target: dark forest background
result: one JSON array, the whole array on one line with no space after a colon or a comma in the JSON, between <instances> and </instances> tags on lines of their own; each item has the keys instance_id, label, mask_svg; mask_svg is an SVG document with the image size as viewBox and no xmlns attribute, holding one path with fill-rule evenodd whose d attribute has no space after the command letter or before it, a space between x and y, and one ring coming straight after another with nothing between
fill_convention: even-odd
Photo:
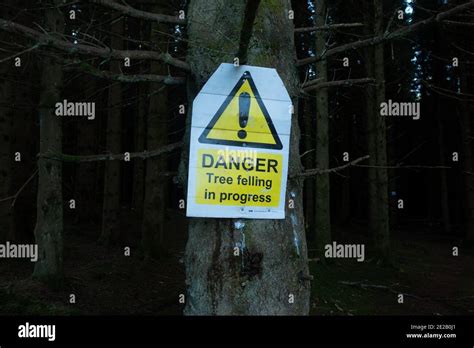
<instances>
[{"instance_id":1,"label":"dark forest background","mask_svg":"<svg viewBox=\"0 0 474 348\"><path fill-rule=\"evenodd\" d=\"M184 272L190 259L184 255L190 220L185 216L186 196L182 176L186 171L187 131L193 97L212 72L205 61L234 63L233 56L250 65L261 65L247 46L258 45L278 53L279 22L259 22L259 16L274 10L288 17L289 1L234 2L213 0L139 1L45 1L3 0L0 7L0 243L38 243L42 252L39 261L0 259L0 314L182 314L188 295ZM310 314L471 314L474 310L473 246L474 234L473 126L474 102L474 3L466 0L318 0L313 1L293 0L288 30L294 30L294 42L288 42L296 57L274 55L275 62L290 61L299 86L291 91L300 132L297 144L302 165L299 184L304 193L301 203L307 247L304 261L309 267ZM362 264L353 259L326 259L323 246L332 242L366 244L366 259ZM209 29L222 32L221 45L204 36L198 43L196 26L187 25L188 14L206 10L217 12L216 23L208 23ZM420 102L420 119L379 116L380 103L390 100L400 102ZM54 116L54 104L63 100L95 103L95 118ZM255 16L254 32L268 30L268 43L252 36L252 22L241 30L233 30Z\"/></svg>"}]
</instances>

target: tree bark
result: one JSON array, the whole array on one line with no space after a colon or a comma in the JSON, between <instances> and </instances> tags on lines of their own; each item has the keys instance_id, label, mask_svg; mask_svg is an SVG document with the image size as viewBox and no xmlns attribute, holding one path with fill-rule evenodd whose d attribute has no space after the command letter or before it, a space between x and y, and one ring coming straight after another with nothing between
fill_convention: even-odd
<instances>
[{"instance_id":1,"label":"tree bark","mask_svg":"<svg viewBox=\"0 0 474 348\"><path fill-rule=\"evenodd\" d=\"M145 258L158 257L167 249L163 246L164 240L164 228L166 208L166 186L167 182L160 177L160 173L166 171L167 167L166 162L166 158L150 158L146 160L145 193L143 213L142 242ZM147 117L147 133L146 142L149 149L159 148L167 143L168 103L167 105L168 95L166 87L158 83L150 83L150 92L149 107ZM162 24L151 24L150 41L155 45L157 50L162 51L167 51L167 43L159 32L167 32L167 27ZM163 64L159 62L150 62L150 73L155 74L167 74L167 67ZM152 12L157 12L163 9L164 2L152 7Z\"/></svg>"},{"instance_id":2,"label":"tree bark","mask_svg":"<svg viewBox=\"0 0 474 348\"><path fill-rule=\"evenodd\" d=\"M119 232L120 186L120 161L106 161L104 175L104 193L103 202L102 231L99 242L105 245L109 245L117 240ZM121 84L117 82L112 82L108 92L108 107L106 137L106 151L110 153L117 153L121 152L121 114L122 92ZM123 44L122 39L124 21L120 18L114 20L111 26L111 47L114 49L121 49ZM120 73L123 61L112 60L110 64L111 73Z\"/></svg>"},{"instance_id":3,"label":"tree bark","mask_svg":"<svg viewBox=\"0 0 474 348\"><path fill-rule=\"evenodd\" d=\"M449 202L447 170L442 168L440 171L440 205L441 211L443 233L451 234L451 223ZM439 162L441 166L445 166L447 161L446 160L446 144L445 135L443 129L444 128L443 121L443 108L442 110L439 100L438 105L437 111L438 115L438 140Z\"/></svg>"},{"instance_id":4,"label":"tree bark","mask_svg":"<svg viewBox=\"0 0 474 348\"><path fill-rule=\"evenodd\" d=\"M135 124L136 125L135 132L135 151L141 152L145 150L145 143L146 131L145 122L148 106L148 86L145 84L138 84L138 96L140 99L138 103L137 118ZM133 195L132 204L134 209L141 215L143 209L144 193L145 162L141 160L135 160L133 164Z\"/></svg>"},{"instance_id":5,"label":"tree bark","mask_svg":"<svg viewBox=\"0 0 474 348\"><path fill-rule=\"evenodd\" d=\"M4 81L0 86L0 98L5 105L0 107L0 161L1 165L0 174L0 198L10 197L13 194L12 189L12 161L14 154L11 145L10 140L13 116L13 110L10 106L12 87L8 81ZM12 200L6 200L1 202L0 203L0 241L11 240L14 238L14 226ZM0 78L4 78L5 69L1 66Z\"/></svg>"},{"instance_id":6,"label":"tree bark","mask_svg":"<svg viewBox=\"0 0 474 348\"><path fill-rule=\"evenodd\" d=\"M469 104L466 102L461 102L459 107L461 128L461 137L463 149L463 161L462 159L463 167L463 174L465 198L465 203L466 235L466 239L470 242L474 242L474 179L473 181L474 165L472 131L471 123L472 117L472 113L469 109Z\"/></svg>"},{"instance_id":7,"label":"tree bark","mask_svg":"<svg viewBox=\"0 0 474 348\"><path fill-rule=\"evenodd\" d=\"M35 264L33 276L43 281L54 282L60 281L63 275L63 242L62 238L63 228L62 172L62 162L39 157L38 164L37 221L34 233L39 252L38 259ZM49 57L43 57L39 111L40 123L40 153L55 152L61 152L62 144L61 119L55 115L54 108L55 103L59 101L62 85L62 67ZM50 32L60 35L64 32L64 17L60 9L54 7L63 3L59 0L55 0L52 7L46 9L44 17L44 28Z\"/></svg>"},{"instance_id":8,"label":"tree bark","mask_svg":"<svg viewBox=\"0 0 474 348\"><path fill-rule=\"evenodd\" d=\"M75 167L74 192L74 196L66 199L74 198L78 206L76 210L76 222L87 221L96 216L100 217L97 211L100 206L96 203L97 187L97 163L78 163ZM77 122L77 154L91 154L98 153L97 132L97 125L98 119L94 120L86 120L81 122ZM84 86L88 86L88 90L94 90L98 85L96 79L90 76L84 75L79 79ZM88 98L85 90L82 98ZM94 100L88 100L90 103Z\"/></svg>"},{"instance_id":9,"label":"tree bark","mask_svg":"<svg viewBox=\"0 0 474 348\"><path fill-rule=\"evenodd\" d=\"M444 114L447 111L444 96L437 95L435 99L435 122L438 145L439 164L442 166L446 166L447 160L450 156L446 150L446 141L444 127L445 127ZM442 169L439 171L438 184L440 188L438 198L440 203L439 207L441 215L441 221L442 231L447 234L451 234L451 218L449 202L449 191L448 174L446 169ZM435 47L437 52L451 51L447 43L448 38L444 29L436 25L435 32L436 43ZM436 68L433 74L433 79L437 85L442 86L445 84L445 74L443 74L444 64L440 61L434 63Z\"/></svg>"},{"instance_id":10,"label":"tree bark","mask_svg":"<svg viewBox=\"0 0 474 348\"><path fill-rule=\"evenodd\" d=\"M14 154L12 150L12 136L14 113L12 106L14 97L14 86L8 75L14 71L14 59L0 63L0 78L2 81L0 85L0 161L1 165L0 170L0 198L8 197L12 195L12 166ZM0 241L12 240L14 233L14 227L13 210L11 206L12 200L0 201ZM7 17L12 15L12 11L8 11L9 6L1 9L1 13ZM0 37L1 41L8 41L6 33L0 33ZM6 4L11 6L11 0Z\"/></svg>"},{"instance_id":11,"label":"tree bark","mask_svg":"<svg viewBox=\"0 0 474 348\"><path fill-rule=\"evenodd\" d=\"M194 218L190 220L189 234L185 255L187 294L185 315L308 315L310 286L308 279L307 252L305 236L302 197L302 183L297 179L289 179L287 189L287 198L295 201L295 209L287 208L285 220L242 220ZM221 62L232 62L238 49L238 41L244 14L245 2L231 2L220 0L195 0L190 3L188 11L188 30L191 46L187 54L192 73L190 91L198 91ZM295 59L293 24L289 18L290 1L285 0L262 1L258 10L248 52L248 64L276 68L291 96L295 97L299 92L298 81L294 63ZM299 130L296 115L292 120L289 175L302 171L299 156ZM239 257L233 256L233 249L244 237L246 247ZM189 95L190 105L195 95ZM289 300L294 295L294 304ZM183 160L187 164L187 159L184 155Z\"/></svg>"},{"instance_id":12,"label":"tree bark","mask_svg":"<svg viewBox=\"0 0 474 348\"><path fill-rule=\"evenodd\" d=\"M376 123L377 117L379 117L375 98L375 89L374 85L370 85L366 92L367 104L366 108L367 112L366 127L367 149L370 156L368 162L369 165L367 178L368 182L367 198L368 210L367 214L368 220L368 228L371 236L375 236L378 230L377 221L377 172L375 167L377 164L377 152ZM366 72L369 77L374 77L374 47L368 47L364 53L365 58ZM373 14L373 9L370 3L364 3L365 20L367 23L365 34L370 34L373 29L374 18Z\"/></svg>"},{"instance_id":13,"label":"tree bark","mask_svg":"<svg viewBox=\"0 0 474 348\"><path fill-rule=\"evenodd\" d=\"M304 101L303 121L303 131L302 135L304 139L305 151L309 151L302 158L306 170L315 168L315 144L313 131L314 127L313 122L312 101L308 99ZM308 244L315 244L314 225L314 220L315 190L314 178L309 178L304 181L304 197L305 219L305 229L308 233L307 237L308 241Z\"/></svg>"},{"instance_id":14,"label":"tree bark","mask_svg":"<svg viewBox=\"0 0 474 348\"><path fill-rule=\"evenodd\" d=\"M135 151L144 151L146 142L146 116L148 112L149 102L149 96L148 96L150 89L148 83L138 83L137 89L139 101L138 102L137 118L135 124ZM135 160L133 164L133 193L132 204L133 208L140 217L140 221L142 221L144 196L145 161ZM150 41L149 34L149 24L141 22L140 25L140 39ZM147 62L141 62L139 74L145 73L150 70Z\"/></svg>"},{"instance_id":15,"label":"tree bark","mask_svg":"<svg viewBox=\"0 0 474 348\"><path fill-rule=\"evenodd\" d=\"M376 132L376 149L377 166L379 166L376 171L377 181L377 198L376 203L377 207L376 224L377 228L375 236L375 246L377 254L381 261L385 262L389 261L390 246L389 233L389 220L388 179L388 174L387 169L382 167L387 166L386 133L386 129L385 118L380 115L379 108L381 103L385 101L385 84L384 61L384 50L383 43L374 46L374 66L375 88L375 104L376 110L374 113L376 116L375 120ZM384 29L384 21L383 2L378 0L374 0L374 31L376 36L383 35Z\"/></svg>"},{"instance_id":16,"label":"tree bark","mask_svg":"<svg viewBox=\"0 0 474 348\"><path fill-rule=\"evenodd\" d=\"M330 179L329 172L316 176L315 183L315 225L316 247L321 260L324 261L324 246L331 242L330 203ZM325 169L329 168L329 120L328 89L326 88L316 90L316 168ZM326 22L327 5L325 0L317 2L316 11L316 26L324 26ZM322 83L327 82L327 60L323 59L316 63L316 68L318 76ZM315 48L318 53L326 51L326 39L323 33L316 35L316 43Z\"/></svg>"}]
</instances>

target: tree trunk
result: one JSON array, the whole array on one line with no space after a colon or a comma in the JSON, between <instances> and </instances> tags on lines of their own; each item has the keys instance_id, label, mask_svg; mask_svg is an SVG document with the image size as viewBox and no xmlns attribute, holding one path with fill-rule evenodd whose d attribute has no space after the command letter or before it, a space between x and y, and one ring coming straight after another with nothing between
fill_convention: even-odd
<instances>
[{"instance_id":1,"label":"tree trunk","mask_svg":"<svg viewBox=\"0 0 474 348\"><path fill-rule=\"evenodd\" d=\"M103 212L102 221L102 232L98 242L107 245L116 241L119 233L120 185L120 161L106 161L105 165L104 182ZM106 137L106 151L110 153L121 153L121 116L122 90L120 82L111 82L108 93L108 107ZM114 20L111 26L111 47L117 49L122 49L122 40L124 21L120 18ZM111 73L121 74L121 69L122 61L111 61L110 66Z\"/></svg>"},{"instance_id":2,"label":"tree trunk","mask_svg":"<svg viewBox=\"0 0 474 348\"><path fill-rule=\"evenodd\" d=\"M164 228L166 208L166 187L167 183L160 174L167 170L166 158L150 158L146 160L145 193L143 212L142 243L146 259L153 257L159 257L166 249L164 246ZM157 83L150 83L150 92L149 107L147 117L147 136L146 140L148 149L155 149L166 144L167 140L168 104L167 105L168 95L167 90L164 85ZM156 45L156 49L163 52L167 51L167 42L160 33L168 31L167 26L162 24L151 24L150 42ZM166 75L168 73L166 65L160 62L154 61L150 63L150 74ZM152 7L151 12L163 12L164 3Z\"/></svg>"},{"instance_id":3,"label":"tree trunk","mask_svg":"<svg viewBox=\"0 0 474 348\"><path fill-rule=\"evenodd\" d=\"M352 199L351 195L352 191L352 187L351 183L355 174L356 173L349 168L344 175L346 176L339 179L340 185L340 202L335 206L333 202L332 205L333 206L339 207L338 216L338 223L342 226L346 226L350 221L351 217L355 212L352 211ZM355 115L354 115L343 120L344 124L345 134L348 135L344 137L343 143L344 149L351 149L355 147L359 142L359 137L358 133L354 128L356 124L354 121Z\"/></svg>"},{"instance_id":4,"label":"tree trunk","mask_svg":"<svg viewBox=\"0 0 474 348\"><path fill-rule=\"evenodd\" d=\"M83 221L90 221L91 218L97 216L97 212L98 204L96 203L97 181L97 163L91 162L77 163L75 169L74 190L74 196L66 199L75 198L77 206L75 219L76 223ZM85 120L77 123L77 153L82 155L98 153L97 134L97 119L93 120ZM94 90L98 86L96 78L86 75L81 77L80 81L90 90ZM86 90L82 97L89 102L93 102L93 100L87 100Z\"/></svg>"},{"instance_id":5,"label":"tree trunk","mask_svg":"<svg viewBox=\"0 0 474 348\"><path fill-rule=\"evenodd\" d=\"M315 142L313 136L313 131L314 127L313 122L313 114L311 108L312 104L310 100L304 100L303 122L304 131L302 135L304 139L305 149L307 152L303 157L303 163L306 169L311 169L315 167ZM315 193L314 184L314 178L307 178L304 182L304 198L305 220L305 229L308 233L307 238L309 244L314 244L315 240L315 236L313 232L314 228L314 218L313 214L314 210L314 191Z\"/></svg>"},{"instance_id":6,"label":"tree trunk","mask_svg":"<svg viewBox=\"0 0 474 348\"><path fill-rule=\"evenodd\" d=\"M378 229L378 222L377 215L378 211L377 200L377 173L376 169L377 161L377 131L376 126L377 118L380 117L375 95L375 86L369 85L366 90L367 106L366 134L367 138L367 148L369 156L368 163L369 167L368 172L368 225L370 236L376 236ZM375 77L374 68L374 47L368 47L364 52L367 76ZM373 28L374 18L372 14L373 9L370 3L364 3L364 7L365 21L367 25L365 29L365 34L369 35L373 35Z\"/></svg>"},{"instance_id":7,"label":"tree trunk","mask_svg":"<svg viewBox=\"0 0 474 348\"><path fill-rule=\"evenodd\" d=\"M288 180L287 199L292 198L295 202L295 208L286 210L286 220L242 220L194 218L190 220L189 234L185 255L187 294L185 315L303 315L308 313L310 286L308 279L307 252L304 225L302 197L302 183L298 180ZM198 91L221 62L232 62L238 49L245 2L229 2L221 0L195 0L190 3L188 27L190 46L187 60L190 64L193 78L189 91ZM276 68L291 96L298 95L298 82L294 64L295 58L293 31L293 24L289 17L290 1L285 0L262 1L258 10L248 51L248 64ZM299 146L300 135L296 115L292 120L289 168L289 175L300 171ZM233 256L233 249L244 237L246 247L241 256ZM189 95L190 105L195 95ZM187 165L187 157L182 158Z\"/></svg>"},{"instance_id":8,"label":"tree trunk","mask_svg":"<svg viewBox=\"0 0 474 348\"><path fill-rule=\"evenodd\" d=\"M50 282L57 282L63 277L63 242L62 238L63 228L62 172L62 162L39 157L38 163L37 221L34 233L39 252L38 259L35 264L33 276L38 279ZM40 128L40 153L45 154L49 152L62 153L62 135L60 118L55 115L54 106L60 99L62 84L62 73L61 66L52 59L45 56L43 59L40 102L39 106ZM60 9L52 7L45 10L44 27L48 32L60 35L64 32L64 17ZM57 6L63 3L59 0L55 0L52 5Z\"/></svg>"},{"instance_id":9,"label":"tree trunk","mask_svg":"<svg viewBox=\"0 0 474 348\"><path fill-rule=\"evenodd\" d=\"M329 173L325 173L317 176L315 182L315 225L316 247L321 260L324 261L324 247L331 242L330 203L330 180ZM328 92L328 88L323 88L316 91L316 168L325 169L329 168L329 119ZM316 10L316 26L324 26L326 23L326 12L327 8L326 1L322 0L317 3ZM322 82L327 81L327 60L324 59L316 63L316 68L318 76ZM323 33L316 34L316 48L317 55L326 50L326 39Z\"/></svg>"},{"instance_id":10,"label":"tree trunk","mask_svg":"<svg viewBox=\"0 0 474 348\"><path fill-rule=\"evenodd\" d=\"M464 197L464 208L466 236L466 240L470 243L474 243L474 158L474 137L472 121L474 118L474 103L466 101L459 101L458 108L461 132L462 152L462 172L465 196ZM463 64L461 68L461 91L468 93L472 93L472 85L474 81L474 75L469 74L468 66Z\"/></svg>"},{"instance_id":11,"label":"tree trunk","mask_svg":"<svg viewBox=\"0 0 474 348\"><path fill-rule=\"evenodd\" d=\"M138 83L137 89L138 95L138 103L137 118L135 124L135 151L144 151L146 142L146 116L148 112L149 104L149 98L148 96L150 88L148 83ZM141 160L135 160L133 164L133 190L132 207L140 217L140 222L143 215L143 207L144 195L145 161ZM149 23L141 20L140 25L140 40L150 41L149 32ZM145 74L149 72L149 63L144 61L140 63L139 74ZM147 7L141 10L148 10Z\"/></svg>"},{"instance_id":12,"label":"tree trunk","mask_svg":"<svg viewBox=\"0 0 474 348\"><path fill-rule=\"evenodd\" d=\"M136 125L135 132L135 151L140 152L145 151L146 126L145 128L146 115L148 112L148 83L140 83L138 86L138 97L140 98L138 102L137 118L135 124ZM140 159L133 162L133 188L132 207L141 217L143 208L144 194L145 161Z\"/></svg>"},{"instance_id":13,"label":"tree trunk","mask_svg":"<svg viewBox=\"0 0 474 348\"><path fill-rule=\"evenodd\" d=\"M449 202L448 190L448 186L447 169L440 169L440 196L442 224L443 232L450 234L451 230ZM437 110L438 116L438 140L439 144L438 148L439 154L439 162L441 166L446 166L446 156L445 135L443 129L443 109L439 101Z\"/></svg>"},{"instance_id":14,"label":"tree trunk","mask_svg":"<svg viewBox=\"0 0 474 348\"><path fill-rule=\"evenodd\" d=\"M3 81L0 84L0 178L0 199L11 196L12 194L12 166L14 154L12 150L12 134L14 114L14 110L12 107L14 96L14 86L8 75L14 71L13 63L13 59L1 63L0 68L0 79ZM14 234L13 211L11 206L12 200L0 201L0 241L12 240ZM9 6L1 9L2 16L9 19L13 12L8 10ZM3 31L0 35L1 42L7 40L7 33Z\"/></svg>"},{"instance_id":15,"label":"tree trunk","mask_svg":"<svg viewBox=\"0 0 474 348\"><path fill-rule=\"evenodd\" d=\"M388 172L389 212L389 216L390 228L392 230L397 228L398 212L398 206L397 204L398 200L397 177L397 173L395 169L389 169ZM397 133L395 122L386 121L387 127L387 151L389 160L387 162L390 167L396 164L397 153L396 150L396 143L393 139Z\"/></svg>"},{"instance_id":16,"label":"tree trunk","mask_svg":"<svg viewBox=\"0 0 474 348\"><path fill-rule=\"evenodd\" d=\"M461 137L463 149L463 171L465 199L465 203L466 235L466 239L470 242L474 242L474 182L473 177L474 173L473 156L473 137L471 129L471 121L472 117L469 108L469 104L466 102L460 102L460 107Z\"/></svg>"},{"instance_id":17,"label":"tree trunk","mask_svg":"<svg viewBox=\"0 0 474 348\"><path fill-rule=\"evenodd\" d=\"M388 175L386 167L387 163L386 136L386 129L385 118L380 115L379 108L381 103L385 101L385 84L384 61L384 48L382 43L374 46L374 67L375 89L375 135L376 141L375 154L378 168L376 170L376 181L377 185L376 190L376 199L375 203L377 208L375 219L376 230L374 236L375 246L377 257L384 262L389 262L390 243L389 236L389 211L388 188ZM382 1L374 0L374 35L382 35L384 31L384 17Z\"/></svg>"},{"instance_id":18,"label":"tree trunk","mask_svg":"<svg viewBox=\"0 0 474 348\"><path fill-rule=\"evenodd\" d=\"M445 125L444 118L444 113L448 110L445 106L449 99L447 101L443 95L439 94L435 96L434 103L434 109L436 133L435 134L437 140L439 160L439 165L446 166L447 162L447 158L450 158L446 150L446 141L444 129ZM442 230L444 233L451 234L451 222L449 202L447 169L440 169L438 178L436 185L440 187L439 195L436 197L440 203L438 207L440 209ZM450 45L446 44L448 38L444 29L438 25L434 29L435 52L441 53L442 52L450 53ZM442 86L447 86L445 78L446 74L443 73L445 66L443 62L439 61L435 61L434 63L433 76L432 77L435 84Z\"/></svg>"}]
</instances>

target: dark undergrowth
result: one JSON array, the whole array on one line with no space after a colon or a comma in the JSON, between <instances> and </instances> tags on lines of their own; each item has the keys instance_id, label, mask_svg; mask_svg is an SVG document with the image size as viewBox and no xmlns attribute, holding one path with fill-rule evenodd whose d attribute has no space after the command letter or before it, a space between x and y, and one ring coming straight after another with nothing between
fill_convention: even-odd
<instances>
[{"instance_id":1,"label":"dark undergrowth","mask_svg":"<svg viewBox=\"0 0 474 348\"><path fill-rule=\"evenodd\" d=\"M176 236L169 241L169 252L161 259L144 261L139 245L131 245L131 256L124 256L124 245L116 245L108 248L97 244L95 235L71 230L65 235L65 281L61 289L53 289L31 279L33 265L30 261L3 260L0 264L0 314L59 315L181 315L184 306L178 302L179 294L185 293L183 255L185 240L185 227L176 225L168 231ZM472 250L465 248L457 241L426 234L397 231L392 241L392 267L381 266L369 257L362 263L352 259L334 259L324 264L312 258L310 269L314 279L312 283L311 315L407 315L428 314L474 314L474 256ZM459 257L452 256L453 245L459 245ZM403 304L399 303L399 294L403 294ZM71 295L75 295L75 303L71 303Z\"/></svg>"}]
</instances>

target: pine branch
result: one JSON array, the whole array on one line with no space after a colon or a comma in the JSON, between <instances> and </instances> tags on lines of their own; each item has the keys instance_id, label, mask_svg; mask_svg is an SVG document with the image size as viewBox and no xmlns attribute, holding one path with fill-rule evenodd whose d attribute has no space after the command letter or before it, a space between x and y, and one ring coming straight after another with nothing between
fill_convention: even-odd
<instances>
[{"instance_id":1,"label":"pine branch","mask_svg":"<svg viewBox=\"0 0 474 348\"><path fill-rule=\"evenodd\" d=\"M317 79L310 80L302 84L302 89L304 89L310 86L314 85L323 81L323 79L321 78L315 78Z\"/></svg>"},{"instance_id":2,"label":"pine branch","mask_svg":"<svg viewBox=\"0 0 474 348\"><path fill-rule=\"evenodd\" d=\"M36 157L39 157L66 162L92 162L96 161L117 160L124 160L126 154L111 154L91 155L87 155L83 156L79 155L59 154L55 153L47 153L41 154L41 153ZM144 159L157 157L162 155L173 151L182 147L182 142L175 142L177 143L170 144L151 151L135 152L130 153L130 159L135 158L139 158Z\"/></svg>"},{"instance_id":3,"label":"pine branch","mask_svg":"<svg viewBox=\"0 0 474 348\"><path fill-rule=\"evenodd\" d=\"M372 284L359 282L345 281L339 281L338 283L345 285L359 287L364 288L362 289L373 288L380 289L389 291L395 294L401 294L405 296L414 298L419 299L423 299L423 298L416 295L395 290L392 288L388 286L384 285Z\"/></svg>"},{"instance_id":4,"label":"pine branch","mask_svg":"<svg viewBox=\"0 0 474 348\"><path fill-rule=\"evenodd\" d=\"M321 26L307 27L295 28L294 31L296 33L301 33L317 31L325 31L341 29L348 28L361 27L365 25L362 23L341 23L339 24L333 24Z\"/></svg>"},{"instance_id":5,"label":"pine branch","mask_svg":"<svg viewBox=\"0 0 474 348\"><path fill-rule=\"evenodd\" d=\"M161 61L168 64L187 71L190 70L189 65L185 62L173 57L168 53L161 53L153 51L129 50L122 50L110 49L81 44L75 44L55 37L48 33L46 34L42 33L30 28L14 22L0 18L0 29L9 32L19 34L34 40L38 41L39 44L50 46L70 54L76 54L87 55L104 58L115 59L122 59L126 58L135 59L152 60Z\"/></svg>"},{"instance_id":6,"label":"pine branch","mask_svg":"<svg viewBox=\"0 0 474 348\"><path fill-rule=\"evenodd\" d=\"M358 79L351 79L331 81L310 84L303 85L303 92L307 93L308 92L325 88L340 87L338 86L349 87L354 85L370 83L374 82L374 78L360 78Z\"/></svg>"},{"instance_id":7,"label":"pine branch","mask_svg":"<svg viewBox=\"0 0 474 348\"><path fill-rule=\"evenodd\" d=\"M422 80L422 84L436 93L444 96L450 98L456 99L462 101L474 101L474 94L469 94L465 93L457 92L444 88L435 85L425 80Z\"/></svg>"},{"instance_id":8,"label":"pine branch","mask_svg":"<svg viewBox=\"0 0 474 348\"><path fill-rule=\"evenodd\" d=\"M90 0L90 2L106 7L113 9L124 14L128 16L152 21L160 23L182 24L186 24L186 20L181 19L175 16L166 15L153 13L136 9L128 5L122 5L112 0Z\"/></svg>"},{"instance_id":9,"label":"pine branch","mask_svg":"<svg viewBox=\"0 0 474 348\"><path fill-rule=\"evenodd\" d=\"M428 26L441 21L448 17L467 10L474 7L474 0L470 0L469 2L455 7L449 10L437 14L429 18L401 28L386 34L338 46L329 49L321 55L305 58L297 61L295 65L301 66L319 61L330 56L351 50L354 50L360 48L379 44L391 40L403 37L418 31Z\"/></svg>"},{"instance_id":10,"label":"pine branch","mask_svg":"<svg viewBox=\"0 0 474 348\"><path fill-rule=\"evenodd\" d=\"M11 208L13 208L16 202L16 201L20 194L23 190L28 184L28 183L32 181L35 176L37 175L38 171L38 169L36 169L33 173L19 189L14 195L4 198L0 199L0 202L4 201L13 200L11 204Z\"/></svg>"},{"instance_id":11,"label":"pine branch","mask_svg":"<svg viewBox=\"0 0 474 348\"><path fill-rule=\"evenodd\" d=\"M466 22L454 21L447 20L443 21L443 24L446 24L460 26L474 27L474 23L470 22Z\"/></svg>"},{"instance_id":12,"label":"pine branch","mask_svg":"<svg viewBox=\"0 0 474 348\"><path fill-rule=\"evenodd\" d=\"M131 75L119 74L115 74L108 71L100 70L85 62L81 61L82 62L72 62L80 65L75 67L67 68L65 69L73 69L80 70L86 73L100 78L130 83L145 82L155 82L162 83L166 85L179 85L185 83L185 77L178 77L161 75L147 74L135 74Z\"/></svg>"},{"instance_id":13,"label":"pine branch","mask_svg":"<svg viewBox=\"0 0 474 348\"><path fill-rule=\"evenodd\" d=\"M360 165L356 164L358 165L354 165L355 167L368 168L373 168L394 169L451 169L452 167L447 166L427 165L410 165L382 166Z\"/></svg>"},{"instance_id":14,"label":"pine branch","mask_svg":"<svg viewBox=\"0 0 474 348\"><path fill-rule=\"evenodd\" d=\"M335 172L354 166L370 157L371 156L367 155L362 157L361 157L354 160L344 165L333 168L325 169L321 169L319 168L306 170L303 172L295 175L293 176L300 177L310 177L312 176Z\"/></svg>"},{"instance_id":15,"label":"pine branch","mask_svg":"<svg viewBox=\"0 0 474 348\"><path fill-rule=\"evenodd\" d=\"M474 52L470 51L467 50L457 45L454 42L450 44L452 45L452 46L457 49L464 53L469 55L473 55L474 57Z\"/></svg>"},{"instance_id":16,"label":"pine branch","mask_svg":"<svg viewBox=\"0 0 474 348\"><path fill-rule=\"evenodd\" d=\"M403 166L399 165L393 166L382 166L364 165L359 163L371 157L366 155L340 166L332 168L324 169L317 168L313 169L309 169L297 174L291 177L305 177L303 178L329 173L336 173L349 167L372 168L397 169L452 169L448 166L418 165L407 165Z\"/></svg>"}]
</instances>

